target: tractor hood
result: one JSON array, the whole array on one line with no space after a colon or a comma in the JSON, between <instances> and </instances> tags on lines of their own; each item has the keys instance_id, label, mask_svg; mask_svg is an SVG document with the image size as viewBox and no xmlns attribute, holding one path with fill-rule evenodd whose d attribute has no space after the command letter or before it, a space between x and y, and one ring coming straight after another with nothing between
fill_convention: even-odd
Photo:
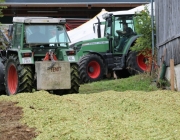
<instances>
[{"instance_id":1,"label":"tractor hood","mask_svg":"<svg viewBox=\"0 0 180 140\"><path fill-rule=\"evenodd\" d=\"M109 40L105 37L101 38L93 39L77 42L79 43L75 43L73 47L76 52L76 53L79 57L89 53L101 53L105 52L109 50Z\"/></svg>"}]
</instances>

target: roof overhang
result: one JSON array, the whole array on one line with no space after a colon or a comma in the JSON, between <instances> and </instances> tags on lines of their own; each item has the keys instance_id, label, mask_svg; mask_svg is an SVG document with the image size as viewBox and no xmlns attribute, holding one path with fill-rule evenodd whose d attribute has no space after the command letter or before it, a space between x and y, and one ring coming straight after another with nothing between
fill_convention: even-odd
<instances>
[{"instance_id":1,"label":"roof overhang","mask_svg":"<svg viewBox=\"0 0 180 140\"><path fill-rule=\"evenodd\" d=\"M14 7L133 7L138 6L143 4L147 4L149 2L102 2L104 3L100 2L82 2L84 3L80 2L69 3L71 2L65 3L60 3L62 2L54 3L49 2L45 3L26 3L10 2L12 3L8 2L3 2L5 3L1 3L1 6Z\"/></svg>"}]
</instances>

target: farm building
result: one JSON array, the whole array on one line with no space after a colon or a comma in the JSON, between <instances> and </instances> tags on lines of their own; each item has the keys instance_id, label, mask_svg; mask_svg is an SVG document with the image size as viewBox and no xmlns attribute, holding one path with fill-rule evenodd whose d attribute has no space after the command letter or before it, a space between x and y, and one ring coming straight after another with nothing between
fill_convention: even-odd
<instances>
[{"instance_id":1,"label":"farm building","mask_svg":"<svg viewBox=\"0 0 180 140\"><path fill-rule=\"evenodd\" d=\"M128 10L134 8L143 4L147 4L149 2L146 0L110 0L112 1L104 0L80 0L76 1L72 0L5 0L5 2L0 4L8 7L2 11L4 15L4 17L0 18L0 22L5 24L13 22L12 21L12 17L15 16L42 16L57 17L66 18L68 23L69 29L72 29L80 25L88 20L92 18L104 9L107 11L115 11Z\"/></svg>"},{"instance_id":2,"label":"farm building","mask_svg":"<svg viewBox=\"0 0 180 140\"><path fill-rule=\"evenodd\" d=\"M156 16L155 14L156 26L156 46L158 50L158 65L165 64L167 67L165 77L173 84L172 86L179 91L180 91L180 23L179 25L180 19L180 15L179 17L180 9L180 1L178 0L155 0L155 10Z\"/></svg>"}]
</instances>

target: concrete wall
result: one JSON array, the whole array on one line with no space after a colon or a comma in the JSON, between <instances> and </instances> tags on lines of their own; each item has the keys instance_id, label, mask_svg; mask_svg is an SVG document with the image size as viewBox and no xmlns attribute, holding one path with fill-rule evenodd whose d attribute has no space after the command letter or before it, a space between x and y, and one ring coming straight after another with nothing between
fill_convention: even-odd
<instances>
[{"instance_id":1,"label":"concrete wall","mask_svg":"<svg viewBox=\"0 0 180 140\"><path fill-rule=\"evenodd\" d=\"M175 77L174 80L174 88L178 91L180 91L180 63L178 66L177 64L174 68ZM166 71L166 75L164 76L169 80L167 81L171 81L171 76L170 75L171 71L170 73L170 67L168 67Z\"/></svg>"}]
</instances>

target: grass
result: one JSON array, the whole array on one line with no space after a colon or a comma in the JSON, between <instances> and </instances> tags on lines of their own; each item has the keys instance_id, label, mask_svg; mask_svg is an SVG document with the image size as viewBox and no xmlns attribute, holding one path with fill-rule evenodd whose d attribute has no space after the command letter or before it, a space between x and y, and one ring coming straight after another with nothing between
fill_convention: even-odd
<instances>
[{"instance_id":1,"label":"grass","mask_svg":"<svg viewBox=\"0 0 180 140\"><path fill-rule=\"evenodd\" d=\"M109 90L120 91L132 90L135 91L152 91L157 90L156 84L151 82L154 80L151 76L150 76L146 74L142 74L140 75L136 75L125 79L109 80L97 82L94 82L90 84L85 84L81 86L80 90L80 94L85 94L101 92Z\"/></svg>"},{"instance_id":2,"label":"grass","mask_svg":"<svg viewBox=\"0 0 180 140\"><path fill-rule=\"evenodd\" d=\"M180 96L179 92L174 92L166 90L158 90L151 82L152 79L146 75L139 75L124 79L104 81L81 85L80 94L76 94L60 96L54 95L44 91L39 91L32 93L24 93L9 97L5 96L0 96L0 101L3 100L19 101L18 106L22 106L24 113L22 123L26 123L31 127L36 127L40 133L36 140L68 140L66 139L75 140L73 139L82 140L145 140L168 139L166 140L180 139Z\"/></svg>"}]
</instances>

